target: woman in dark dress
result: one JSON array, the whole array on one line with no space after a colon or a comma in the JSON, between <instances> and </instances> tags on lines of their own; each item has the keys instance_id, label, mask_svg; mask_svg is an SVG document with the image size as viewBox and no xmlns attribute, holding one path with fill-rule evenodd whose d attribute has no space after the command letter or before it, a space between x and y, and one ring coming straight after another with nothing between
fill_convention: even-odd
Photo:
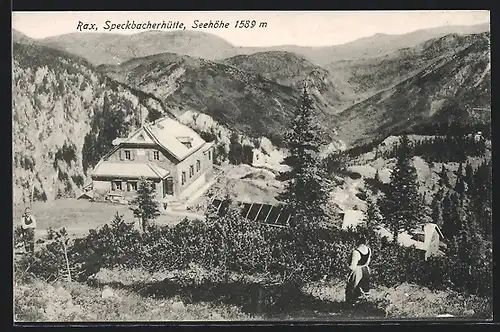
<instances>
[{"instance_id":1,"label":"woman in dark dress","mask_svg":"<svg viewBox=\"0 0 500 332\"><path fill-rule=\"evenodd\" d=\"M366 239L362 236L357 243L357 247L352 251L350 266L351 273L349 275L346 288L346 304L354 304L358 300L361 295L365 295L370 290L370 272L369 265L371 258L371 250L366 244Z\"/></svg>"}]
</instances>

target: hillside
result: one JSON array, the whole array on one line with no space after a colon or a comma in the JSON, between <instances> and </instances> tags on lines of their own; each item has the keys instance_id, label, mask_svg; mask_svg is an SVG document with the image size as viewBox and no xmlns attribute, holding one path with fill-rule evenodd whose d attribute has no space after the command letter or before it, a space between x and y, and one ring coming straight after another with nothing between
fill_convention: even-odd
<instances>
[{"instance_id":1,"label":"hillside","mask_svg":"<svg viewBox=\"0 0 500 332\"><path fill-rule=\"evenodd\" d=\"M31 44L37 42L33 39L20 32L13 29L12 32L12 39L14 43L29 44Z\"/></svg>"},{"instance_id":2,"label":"hillside","mask_svg":"<svg viewBox=\"0 0 500 332\"><path fill-rule=\"evenodd\" d=\"M13 43L13 83L12 87L13 115L12 135L13 139L13 181L14 203L28 202L32 193L34 200L49 200L57 197L74 195L85 182L85 171L88 166L92 166L100 156L110 148L112 139L117 135L125 134L141 123L141 115L145 120L156 117L165 112L160 102L152 96L128 88L107 78L95 71L87 61L72 55L41 46Z\"/></svg>"},{"instance_id":3,"label":"hillside","mask_svg":"<svg viewBox=\"0 0 500 332\"><path fill-rule=\"evenodd\" d=\"M321 65L325 65L334 61L350 59L356 59L376 57L382 55L389 54L400 49L407 48L417 45L431 39L442 37L449 34L456 34L465 35L485 32L489 31L489 24L482 24L470 26L448 26L436 28L418 30L413 32L399 35L391 35L378 33L372 36L363 38L344 44L328 48L318 48L311 50L310 54L298 52L305 56L313 62Z\"/></svg>"},{"instance_id":4,"label":"hillside","mask_svg":"<svg viewBox=\"0 0 500 332\"><path fill-rule=\"evenodd\" d=\"M129 35L101 33L75 33L45 38L39 41L43 45L73 53L86 59L95 65L106 64L119 64L128 60L168 52L210 59L223 58L233 55L234 46L223 39L212 34L192 31L150 31Z\"/></svg>"},{"instance_id":5,"label":"hillside","mask_svg":"<svg viewBox=\"0 0 500 332\"><path fill-rule=\"evenodd\" d=\"M324 66L331 73L330 77L335 77L336 81L344 83L341 87L342 93L346 96L346 100L360 101L376 93L391 87L416 74L425 67L442 58L451 56L459 51L464 49L469 46L477 40L476 35L466 35L450 34L443 37L428 40L412 47L403 48L385 55L371 58L336 61Z\"/></svg>"},{"instance_id":6,"label":"hillside","mask_svg":"<svg viewBox=\"0 0 500 332\"><path fill-rule=\"evenodd\" d=\"M435 121L449 121L456 120L465 123L469 122L473 116L471 112L472 108L480 107L489 108L491 97L491 71L489 33L468 36L463 47L458 48L456 52L449 52L445 54L421 69L415 68L416 73L400 82L347 109L337 118L340 138L348 143L360 142L375 139L382 139L393 133L426 123L431 123ZM423 44L423 49L431 49L439 53L440 46L461 38L451 35L432 43ZM481 117L481 121L489 121L491 116L487 111ZM421 60L425 62L425 57L419 56Z\"/></svg>"},{"instance_id":7,"label":"hillside","mask_svg":"<svg viewBox=\"0 0 500 332\"><path fill-rule=\"evenodd\" d=\"M384 55L370 58L335 61L324 66L325 69L312 63L305 58L290 52L278 51L262 52L249 55L240 55L226 59L223 62L249 72L256 73L284 85L296 87L305 79L309 80L312 92L318 104L328 113L338 113L358 102L370 97L379 92L389 88L411 77L427 66L445 57L449 57L473 44L478 38L474 35L449 34L443 37L427 40L414 46L400 49Z\"/></svg>"},{"instance_id":8,"label":"hillside","mask_svg":"<svg viewBox=\"0 0 500 332\"><path fill-rule=\"evenodd\" d=\"M235 67L202 59L170 53L156 55L132 60L124 63L119 66L99 66L100 70L113 79L156 96L173 112L179 115L187 111L198 111L209 115L216 121L230 128L254 137L265 136L278 141L288 126L292 113L296 106L299 93L296 89L277 83L258 74L249 73ZM327 128L331 128L331 118L321 115L321 121Z\"/></svg>"},{"instance_id":9,"label":"hillside","mask_svg":"<svg viewBox=\"0 0 500 332\"><path fill-rule=\"evenodd\" d=\"M292 52L304 57L313 63L321 66L335 61L358 58L372 57L391 52L401 48L410 47L430 39L453 33L464 34L477 33L489 31L489 24L470 26L453 26L421 30L401 35L390 35L378 34L341 45L318 47L308 47L292 45L285 45L269 47L237 47L212 34L196 31L148 31L131 35L96 33L75 33L56 36L38 40L41 44L78 55L96 65L105 64L118 64L134 58L168 52L199 57L209 60L220 60L228 57L245 54L251 54L259 52L278 51Z\"/></svg>"},{"instance_id":10,"label":"hillside","mask_svg":"<svg viewBox=\"0 0 500 332\"><path fill-rule=\"evenodd\" d=\"M339 112L344 104L350 100L344 94L342 88L338 86L337 82L332 81L329 72L321 67L313 64L305 58L291 52L277 51L270 51L268 52L261 52L249 55L240 55L223 60L223 63L233 66L245 71L261 75L266 78L277 82L280 84L300 89L304 80L308 80L310 90L318 105L323 111L330 114Z\"/></svg>"}]
</instances>

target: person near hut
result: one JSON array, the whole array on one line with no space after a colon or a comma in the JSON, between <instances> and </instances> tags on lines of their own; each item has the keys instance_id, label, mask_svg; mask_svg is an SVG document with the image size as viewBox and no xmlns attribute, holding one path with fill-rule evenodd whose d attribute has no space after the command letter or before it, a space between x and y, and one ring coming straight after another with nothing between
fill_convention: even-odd
<instances>
[{"instance_id":1,"label":"person near hut","mask_svg":"<svg viewBox=\"0 0 500 332\"><path fill-rule=\"evenodd\" d=\"M35 240L36 218L32 215L30 207L26 208L21 220L22 235L25 246L26 252L30 253L34 253Z\"/></svg>"},{"instance_id":2,"label":"person near hut","mask_svg":"<svg viewBox=\"0 0 500 332\"><path fill-rule=\"evenodd\" d=\"M365 296L370 290L370 272L369 265L371 258L371 250L366 243L366 238L362 236L357 242L357 247L352 251L349 267L351 271L348 278L345 295L347 304L352 305L356 303L361 296Z\"/></svg>"}]
</instances>

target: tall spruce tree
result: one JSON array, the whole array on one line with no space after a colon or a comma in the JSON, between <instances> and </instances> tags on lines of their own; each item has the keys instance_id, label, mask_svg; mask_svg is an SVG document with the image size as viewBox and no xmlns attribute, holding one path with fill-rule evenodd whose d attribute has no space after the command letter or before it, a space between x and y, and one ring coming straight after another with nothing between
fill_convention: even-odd
<instances>
[{"instance_id":1,"label":"tall spruce tree","mask_svg":"<svg viewBox=\"0 0 500 332\"><path fill-rule=\"evenodd\" d=\"M431 205L432 212L431 214L431 218L434 223L441 227L442 227L443 223L443 205L442 203L444 195L444 191L441 187L436 193L433 198Z\"/></svg>"},{"instance_id":2,"label":"tall spruce tree","mask_svg":"<svg viewBox=\"0 0 500 332\"><path fill-rule=\"evenodd\" d=\"M381 211L384 217L384 222L386 226L392 233L394 242L396 242L400 231L404 230L408 231L412 231L417 225L423 221L423 211L418 188L419 187L416 170L411 162L410 155L410 145L407 135L402 135L400 143L395 151L396 155L396 164L391 174L389 188L384 198L381 203Z\"/></svg>"},{"instance_id":3,"label":"tall spruce tree","mask_svg":"<svg viewBox=\"0 0 500 332\"><path fill-rule=\"evenodd\" d=\"M439 183L438 181L439 186L443 187L447 187L450 185L449 180L446 169L444 164L443 163L440 174L439 175Z\"/></svg>"},{"instance_id":4,"label":"tall spruce tree","mask_svg":"<svg viewBox=\"0 0 500 332\"><path fill-rule=\"evenodd\" d=\"M364 234L369 242L373 244L379 236L376 232L377 227L381 225L382 219L379 208L376 201L372 198L367 200L367 206L366 213L364 218L365 222L361 230Z\"/></svg>"},{"instance_id":5,"label":"tall spruce tree","mask_svg":"<svg viewBox=\"0 0 500 332\"><path fill-rule=\"evenodd\" d=\"M290 167L289 171L282 174L281 178L287 180L284 191L278 196L278 200L284 203L293 213L294 217L289 221L296 226L313 225L323 220L326 215L330 188L331 183L329 179L325 164L319 154L321 146L326 143L321 130L314 118L314 107L313 102L307 90L308 85L304 84L298 107L291 122L291 129L285 136L284 142L289 151L289 155L284 162Z\"/></svg>"},{"instance_id":6,"label":"tall spruce tree","mask_svg":"<svg viewBox=\"0 0 500 332\"><path fill-rule=\"evenodd\" d=\"M460 206L459 196L455 193L450 192L444 197L443 202L443 210L442 214L443 222L443 232L446 237L450 238L456 235L459 231L461 226L459 222L459 204Z\"/></svg>"},{"instance_id":7,"label":"tall spruce tree","mask_svg":"<svg viewBox=\"0 0 500 332\"><path fill-rule=\"evenodd\" d=\"M462 200L465 194L466 187L465 180L463 173L463 164L459 162L459 166L458 169L456 173L457 177L456 182L454 188L455 192L459 195L459 199Z\"/></svg>"},{"instance_id":8,"label":"tall spruce tree","mask_svg":"<svg viewBox=\"0 0 500 332\"><path fill-rule=\"evenodd\" d=\"M243 161L243 148L238 134L236 133L232 133L230 137L230 141L228 157L230 163L236 165L240 165Z\"/></svg>"},{"instance_id":9,"label":"tall spruce tree","mask_svg":"<svg viewBox=\"0 0 500 332\"><path fill-rule=\"evenodd\" d=\"M153 186L151 182L144 179L138 182L137 195L131 203L132 207L130 209L132 210L135 217L141 219L142 229L144 232L148 230L149 225L149 221L154 219L160 215L159 208L158 209L159 203L155 199L155 191Z\"/></svg>"}]
</instances>

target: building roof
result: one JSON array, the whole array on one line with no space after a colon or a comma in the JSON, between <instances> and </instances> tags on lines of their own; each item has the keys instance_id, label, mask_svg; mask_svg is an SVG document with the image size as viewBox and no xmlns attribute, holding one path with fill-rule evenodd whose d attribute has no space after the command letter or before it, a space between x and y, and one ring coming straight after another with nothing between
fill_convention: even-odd
<instances>
[{"instance_id":1,"label":"building roof","mask_svg":"<svg viewBox=\"0 0 500 332\"><path fill-rule=\"evenodd\" d=\"M94 196L93 192L89 191L90 192L85 192L81 194L78 198L79 199L92 199Z\"/></svg>"},{"instance_id":2,"label":"building roof","mask_svg":"<svg viewBox=\"0 0 500 332\"><path fill-rule=\"evenodd\" d=\"M206 142L203 147L203 152L205 152L215 145L215 142Z\"/></svg>"},{"instance_id":3,"label":"building roof","mask_svg":"<svg viewBox=\"0 0 500 332\"><path fill-rule=\"evenodd\" d=\"M115 163L104 161L98 164L94 169L92 173L92 177L106 177L129 178L138 178L142 177L149 178L157 178L162 179L166 177L170 172L164 169L157 165L150 163Z\"/></svg>"},{"instance_id":4,"label":"building roof","mask_svg":"<svg viewBox=\"0 0 500 332\"><path fill-rule=\"evenodd\" d=\"M124 144L139 144L160 146L170 154L178 161L182 161L193 153L203 148L203 153L213 146L213 142L208 143L204 140L193 130L187 126L171 118L166 117L157 120L153 123L147 124L133 132L129 137L124 139L118 138L113 141L115 147L104 156L96 166L93 172L93 176L122 177L131 177L144 176L154 178L162 178L169 174L166 170L152 164L140 164L134 163L130 164L114 163L107 162L107 158L117 150Z\"/></svg>"},{"instance_id":5,"label":"building roof","mask_svg":"<svg viewBox=\"0 0 500 332\"><path fill-rule=\"evenodd\" d=\"M182 160L206 144L206 141L201 138L196 132L187 126L177 121L170 118L163 118L151 124L146 125L143 127L146 133L148 133L151 139L173 155L177 160ZM189 148L185 143L189 142L191 146Z\"/></svg>"}]
</instances>

